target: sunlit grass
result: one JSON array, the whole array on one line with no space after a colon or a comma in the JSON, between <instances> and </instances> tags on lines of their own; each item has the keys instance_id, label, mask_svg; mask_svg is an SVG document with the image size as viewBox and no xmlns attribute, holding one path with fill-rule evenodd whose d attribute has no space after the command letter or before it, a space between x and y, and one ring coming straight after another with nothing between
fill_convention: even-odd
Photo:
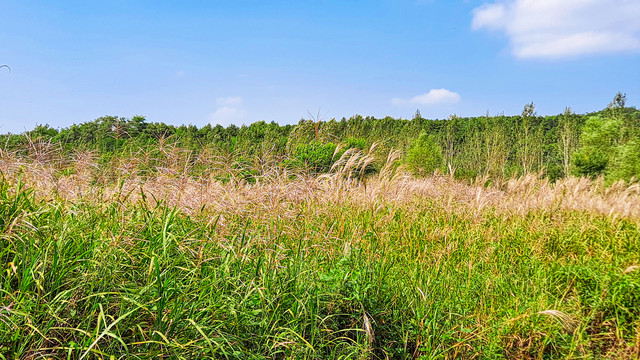
<instances>
[{"instance_id":1,"label":"sunlit grass","mask_svg":"<svg viewBox=\"0 0 640 360\"><path fill-rule=\"evenodd\" d=\"M377 176L364 178L361 171L368 158L344 159L331 175L316 177L288 174L285 169L269 169L256 184L216 179L218 168L195 177L180 159L158 164L153 175L135 172L144 158L117 159L119 166L98 166L88 153L68 159L38 161L5 155L0 169L5 176L0 185L0 352L3 358L195 358L314 358L318 359L417 358L638 358L640 349L640 246L637 188L619 184L608 188L586 179L568 179L555 185L531 176L486 187L480 178L476 184L465 184L446 178L411 179L390 165Z\"/></svg>"}]
</instances>

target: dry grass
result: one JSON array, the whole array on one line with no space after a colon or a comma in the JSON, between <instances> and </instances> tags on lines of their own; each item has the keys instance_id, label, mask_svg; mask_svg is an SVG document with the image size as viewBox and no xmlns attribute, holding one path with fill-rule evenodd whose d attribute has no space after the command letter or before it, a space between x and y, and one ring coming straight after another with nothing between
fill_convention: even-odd
<instances>
[{"instance_id":1,"label":"dry grass","mask_svg":"<svg viewBox=\"0 0 640 360\"><path fill-rule=\"evenodd\" d=\"M569 333L574 333L578 325L578 323L574 318L567 314L561 311L555 310L546 310L537 313L541 315L546 315L551 317L557 320L562 326L565 331Z\"/></svg>"},{"instance_id":2,"label":"dry grass","mask_svg":"<svg viewBox=\"0 0 640 360\"><path fill-rule=\"evenodd\" d=\"M77 152L65 160L51 144L34 144L27 156L9 152L0 152L0 172L8 179L19 178L42 197L56 196L69 201L102 201L115 198L135 202L145 195L153 202L162 200L187 212L197 211L204 206L223 212L241 214L245 212L296 216L290 204L308 201L332 203L353 203L375 208L382 204L395 204L402 205L426 198L440 203L445 209L462 213L476 218L488 211L498 215L525 216L534 211L576 210L607 215L616 218L640 218L640 184L629 184L618 182L606 187L603 180L569 177L553 183L535 174L504 180L485 187L486 178L480 178L472 183L457 181L449 176L434 175L426 178L416 178L394 165L402 154L392 151L378 175L365 176L365 168L374 161L373 148L367 153L350 149L335 163L331 173L318 176L296 174L279 166L273 161L260 161L260 174L253 183L242 180L233 164L233 154L215 155L205 152L195 159L186 151L173 147L160 148L160 159L154 159L148 154L116 159L100 166L96 154L91 152ZM197 165L207 169L195 176L192 168ZM220 180L220 175L227 175L225 181ZM261 211L255 212L257 206Z\"/></svg>"},{"instance_id":3,"label":"dry grass","mask_svg":"<svg viewBox=\"0 0 640 360\"><path fill-rule=\"evenodd\" d=\"M495 182L489 186L487 177L468 183L443 175L415 179L397 165L402 154L392 151L375 176L366 173L375 162L372 152L349 151L336 162L330 173L314 176L278 166L282 161L264 153L253 158L212 150L194 154L169 145L118 158L104 159L89 151L65 156L45 144L33 144L35 151L0 152L3 218L2 279L5 289L0 300L0 353L10 350L16 359L42 356L77 358L93 350L131 358L232 358L233 354L250 353L272 358L547 358L597 356L632 358L638 354L638 231L634 222L640 218L639 186L617 183L607 187L602 180L568 178L553 184L535 175ZM20 181L32 190L23 190Z\"/></svg>"}]
</instances>

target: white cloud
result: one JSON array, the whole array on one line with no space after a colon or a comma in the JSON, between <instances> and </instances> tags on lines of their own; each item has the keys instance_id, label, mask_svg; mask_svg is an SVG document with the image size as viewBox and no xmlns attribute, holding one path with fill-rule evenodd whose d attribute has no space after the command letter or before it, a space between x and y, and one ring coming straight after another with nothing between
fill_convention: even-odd
<instances>
[{"instance_id":1,"label":"white cloud","mask_svg":"<svg viewBox=\"0 0 640 360\"><path fill-rule=\"evenodd\" d=\"M496 2L488 3L474 9L471 27L475 30L485 29L504 32L509 39L512 53L519 58L557 58L590 54L629 51L640 51L640 0L499 0Z\"/></svg>"},{"instance_id":2,"label":"white cloud","mask_svg":"<svg viewBox=\"0 0 640 360\"><path fill-rule=\"evenodd\" d=\"M209 117L209 122L213 124L219 124L225 126L233 124L240 125L245 121L247 117L247 113L245 110L234 107L224 106L219 108L213 113Z\"/></svg>"},{"instance_id":3,"label":"white cloud","mask_svg":"<svg viewBox=\"0 0 640 360\"><path fill-rule=\"evenodd\" d=\"M243 99L240 97L221 97L216 99L216 104L219 106L226 106L235 107L239 106L243 103Z\"/></svg>"},{"instance_id":4,"label":"white cloud","mask_svg":"<svg viewBox=\"0 0 640 360\"><path fill-rule=\"evenodd\" d=\"M213 113L209 115L209 122L213 124L219 124L225 126L232 125L230 124L241 125L247 120L247 111L241 108L244 100L240 97L235 97L220 97L216 99L217 110Z\"/></svg>"},{"instance_id":5,"label":"white cloud","mask_svg":"<svg viewBox=\"0 0 640 360\"><path fill-rule=\"evenodd\" d=\"M505 6L502 4L485 4L473 10L474 16L472 23L472 29L476 30L481 28L486 27L491 30L497 30L504 26L505 10Z\"/></svg>"},{"instance_id":6,"label":"white cloud","mask_svg":"<svg viewBox=\"0 0 640 360\"><path fill-rule=\"evenodd\" d=\"M454 104L458 102L462 99L459 94L443 88L444 89L432 89L427 93L420 95L414 96L413 98L406 100L408 99L395 98L391 100L392 104L397 106L420 105Z\"/></svg>"}]
</instances>

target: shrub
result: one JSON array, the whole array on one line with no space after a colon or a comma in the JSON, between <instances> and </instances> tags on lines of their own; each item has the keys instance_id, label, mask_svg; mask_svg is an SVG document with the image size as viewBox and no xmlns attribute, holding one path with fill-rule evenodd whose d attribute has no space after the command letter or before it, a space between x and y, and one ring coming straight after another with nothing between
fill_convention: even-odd
<instances>
[{"instance_id":1,"label":"shrub","mask_svg":"<svg viewBox=\"0 0 640 360\"><path fill-rule=\"evenodd\" d=\"M309 143L296 145L292 158L285 163L294 168L303 168L313 173L317 173L328 172L333 164L334 154L337 146L333 143L322 144L315 141Z\"/></svg>"},{"instance_id":2,"label":"shrub","mask_svg":"<svg viewBox=\"0 0 640 360\"><path fill-rule=\"evenodd\" d=\"M407 155L406 162L414 174L422 176L429 174L443 166L443 160L442 151L434 136L430 135L423 131L416 140L413 141L410 146Z\"/></svg>"}]
</instances>

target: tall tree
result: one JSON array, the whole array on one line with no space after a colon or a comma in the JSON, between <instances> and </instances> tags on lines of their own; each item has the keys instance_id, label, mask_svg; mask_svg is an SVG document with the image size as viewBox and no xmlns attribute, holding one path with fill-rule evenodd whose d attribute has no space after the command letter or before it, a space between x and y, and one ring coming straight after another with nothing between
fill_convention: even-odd
<instances>
[{"instance_id":1,"label":"tall tree","mask_svg":"<svg viewBox=\"0 0 640 360\"><path fill-rule=\"evenodd\" d=\"M485 173L491 176L504 176L510 148L509 137L506 130L506 124L504 116L498 117L489 117L488 112L485 119L485 126L483 148L485 163Z\"/></svg>"},{"instance_id":2,"label":"tall tree","mask_svg":"<svg viewBox=\"0 0 640 360\"><path fill-rule=\"evenodd\" d=\"M531 164L530 153L532 132L531 123L531 118L534 113L534 107L533 102L529 104L526 104L523 110L519 124L517 135L518 139L518 150L517 148L518 157L523 173L527 173Z\"/></svg>"},{"instance_id":3,"label":"tall tree","mask_svg":"<svg viewBox=\"0 0 640 360\"><path fill-rule=\"evenodd\" d=\"M456 156L459 151L457 141L458 130L460 119L457 115L453 114L449 118L444 125L444 132L441 137L442 148L444 149L443 158L444 163L447 167L451 169L456 166Z\"/></svg>"},{"instance_id":4,"label":"tall tree","mask_svg":"<svg viewBox=\"0 0 640 360\"><path fill-rule=\"evenodd\" d=\"M567 107L563 115L560 117L558 127L559 134L558 139L558 144L562 157L563 173L565 177L570 174L570 168L572 156L578 145L578 118L572 113L571 109Z\"/></svg>"}]
</instances>

